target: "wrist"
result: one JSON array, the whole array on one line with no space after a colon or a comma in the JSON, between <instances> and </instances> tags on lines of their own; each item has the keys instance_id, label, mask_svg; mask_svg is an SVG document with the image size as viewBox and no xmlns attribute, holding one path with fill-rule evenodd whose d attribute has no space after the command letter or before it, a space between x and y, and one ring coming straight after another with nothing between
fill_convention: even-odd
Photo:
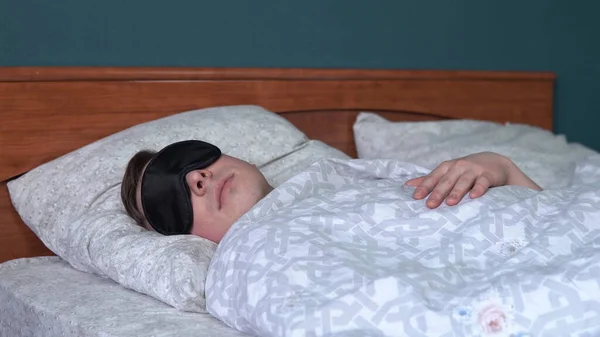
<instances>
[{"instance_id":1,"label":"wrist","mask_svg":"<svg viewBox=\"0 0 600 337\"><path fill-rule=\"evenodd\" d=\"M500 165L502 168L504 172L505 176L505 185L510 185L514 183L515 177L516 177L518 173L518 169L516 165L511 159L507 157L502 155L498 155Z\"/></svg>"},{"instance_id":2,"label":"wrist","mask_svg":"<svg viewBox=\"0 0 600 337\"><path fill-rule=\"evenodd\" d=\"M540 191L542 188L538 185L525 174L510 158L504 157L504 162L507 178L506 185L521 186Z\"/></svg>"},{"instance_id":3,"label":"wrist","mask_svg":"<svg viewBox=\"0 0 600 337\"><path fill-rule=\"evenodd\" d=\"M509 185L514 185L519 183L516 183L522 179L519 178L523 175L519 169L513 161L507 157L502 156L502 164L506 173L506 184Z\"/></svg>"}]
</instances>

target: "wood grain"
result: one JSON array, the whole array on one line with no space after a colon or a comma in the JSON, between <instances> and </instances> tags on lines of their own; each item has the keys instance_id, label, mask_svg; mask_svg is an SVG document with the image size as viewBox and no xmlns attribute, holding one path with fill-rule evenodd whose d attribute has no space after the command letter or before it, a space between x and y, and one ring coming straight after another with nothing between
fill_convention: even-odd
<instances>
[{"instance_id":1,"label":"wood grain","mask_svg":"<svg viewBox=\"0 0 600 337\"><path fill-rule=\"evenodd\" d=\"M6 183L2 182L0 188L0 263L9 260L22 257L54 255L35 235L27 226L23 224L20 217L11 204Z\"/></svg>"},{"instance_id":2,"label":"wood grain","mask_svg":"<svg viewBox=\"0 0 600 337\"><path fill-rule=\"evenodd\" d=\"M392 120L476 119L500 122L525 123L552 130L553 89L554 75L546 73L443 71L361 70L312 69L122 68L0 67L0 181L5 181L66 153L128 127L183 111L214 106L248 104L260 105L285 117L312 138L321 140L353 156L355 152L352 125L359 111L375 111ZM3 182L0 198L0 261L16 257L41 255L50 253L22 223L11 205Z\"/></svg>"},{"instance_id":3,"label":"wood grain","mask_svg":"<svg viewBox=\"0 0 600 337\"><path fill-rule=\"evenodd\" d=\"M555 80L555 74L544 72L455 71L451 70L404 70L348 69L266 68L223 68L147 67L0 67L0 81L22 81L26 82L37 81L127 80L131 81L148 80L186 80L274 80L278 79L289 80L331 80L335 81L356 79L365 80L382 80L386 79L399 80L460 80L517 80L522 81Z\"/></svg>"}]
</instances>

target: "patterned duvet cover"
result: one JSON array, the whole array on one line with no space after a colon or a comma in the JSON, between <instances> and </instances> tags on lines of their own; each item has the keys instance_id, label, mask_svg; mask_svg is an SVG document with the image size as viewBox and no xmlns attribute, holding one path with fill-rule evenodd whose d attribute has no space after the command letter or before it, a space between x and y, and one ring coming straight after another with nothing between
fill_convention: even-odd
<instances>
[{"instance_id":1,"label":"patterned duvet cover","mask_svg":"<svg viewBox=\"0 0 600 337\"><path fill-rule=\"evenodd\" d=\"M233 225L217 249L209 271L206 293L208 311L229 325L247 333L264 336L600 336L600 155L579 162L573 183L567 187L539 192L520 187L495 187L479 199L464 198L458 206L428 209L424 202L412 199L413 188L404 186L405 180L428 173L426 169L402 162L381 160L324 160L282 184Z\"/></svg>"}]
</instances>

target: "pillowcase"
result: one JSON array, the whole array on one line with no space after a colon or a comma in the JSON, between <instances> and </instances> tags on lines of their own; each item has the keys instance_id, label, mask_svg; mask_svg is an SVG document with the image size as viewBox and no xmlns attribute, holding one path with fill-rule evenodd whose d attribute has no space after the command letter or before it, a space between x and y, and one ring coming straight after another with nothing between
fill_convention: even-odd
<instances>
[{"instance_id":1,"label":"pillowcase","mask_svg":"<svg viewBox=\"0 0 600 337\"><path fill-rule=\"evenodd\" d=\"M330 159L334 158L341 159L353 159L337 149L317 140L308 140L297 149L289 154L259 168L272 186L277 186L281 184L310 166L314 163L323 159Z\"/></svg>"},{"instance_id":2,"label":"pillowcase","mask_svg":"<svg viewBox=\"0 0 600 337\"><path fill-rule=\"evenodd\" d=\"M358 157L368 159L398 159L432 169L444 161L454 159L477 152L490 151L501 154L511 159L525 173L543 188L557 188L569 185L572 179L577 161L596 152L579 144L567 142L565 137L540 128L521 124L504 124L472 120L450 120L427 122L392 122L374 113L364 112L358 115L353 127Z\"/></svg>"},{"instance_id":3,"label":"pillowcase","mask_svg":"<svg viewBox=\"0 0 600 337\"><path fill-rule=\"evenodd\" d=\"M210 260L216 245L209 241L192 235L165 236L140 228L126 213L120 199L120 185L127 162L138 151L144 149L158 150L171 143L187 139L200 139L217 145L225 153L256 165L265 172L268 182L281 182L308 163L313 147L304 134L282 117L257 106L230 106L189 111L135 126L107 137L47 163L8 183L9 192L15 208L25 222L49 249L79 270L109 278L128 288L151 296L181 310L205 312L204 284ZM323 151L318 145L316 160L323 155L341 156L341 153Z\"/></svg>"}]
</instances>

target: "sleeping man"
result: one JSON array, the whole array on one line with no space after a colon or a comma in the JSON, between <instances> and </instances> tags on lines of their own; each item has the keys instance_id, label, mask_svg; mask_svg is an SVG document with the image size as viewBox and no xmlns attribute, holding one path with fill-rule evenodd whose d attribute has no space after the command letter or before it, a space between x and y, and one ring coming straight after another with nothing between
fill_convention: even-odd
<instances>
[{"instance_id":1,"label":"sleeping man","mask_svg":"<svg viewBox=\"0 0 600 337\"><path fill-rule=\"evenodd\" d=\"M254 336L560 336L593 335L600 333L600 161L597 157L579 167L569 188L542 190L506 157L493 153L479 153L442 163L433 170L394 160L321 160L273 189L255 166L224 154L214 145L199 141L184 141L168 146L157 153L142 151L130 159L122 185L122 198L128 213L143 227L166 235L193 234L218 243L210 264L205 287L207 311L228 325Z\"/></svg>"},{"instance_id":2,"label":"sleeping man","mask_svg":"<svg viewBox=\"0 0 600 337\"><path fill-rule=\"evenodd\" d=\"M190 140L171 144L157 153L150 151L140 151L129 161L122 183L122 200L129 215L141 226L165 235L192 234L219 243L232 224L274 189L255 166L241 160L222 154L219 148L206 142ZM406 181L406 185L416 187L412 197L418 200L428 197L426 204L428 208L436 208L444 202L448 205L456 205L468 192L471 199L481 197L489 188L507 185L521 186L536 190L542 189L528 177L509 159L498 154L488 152L475 154L443 163L427 175Z\"/></svg>"}]
</instances>

